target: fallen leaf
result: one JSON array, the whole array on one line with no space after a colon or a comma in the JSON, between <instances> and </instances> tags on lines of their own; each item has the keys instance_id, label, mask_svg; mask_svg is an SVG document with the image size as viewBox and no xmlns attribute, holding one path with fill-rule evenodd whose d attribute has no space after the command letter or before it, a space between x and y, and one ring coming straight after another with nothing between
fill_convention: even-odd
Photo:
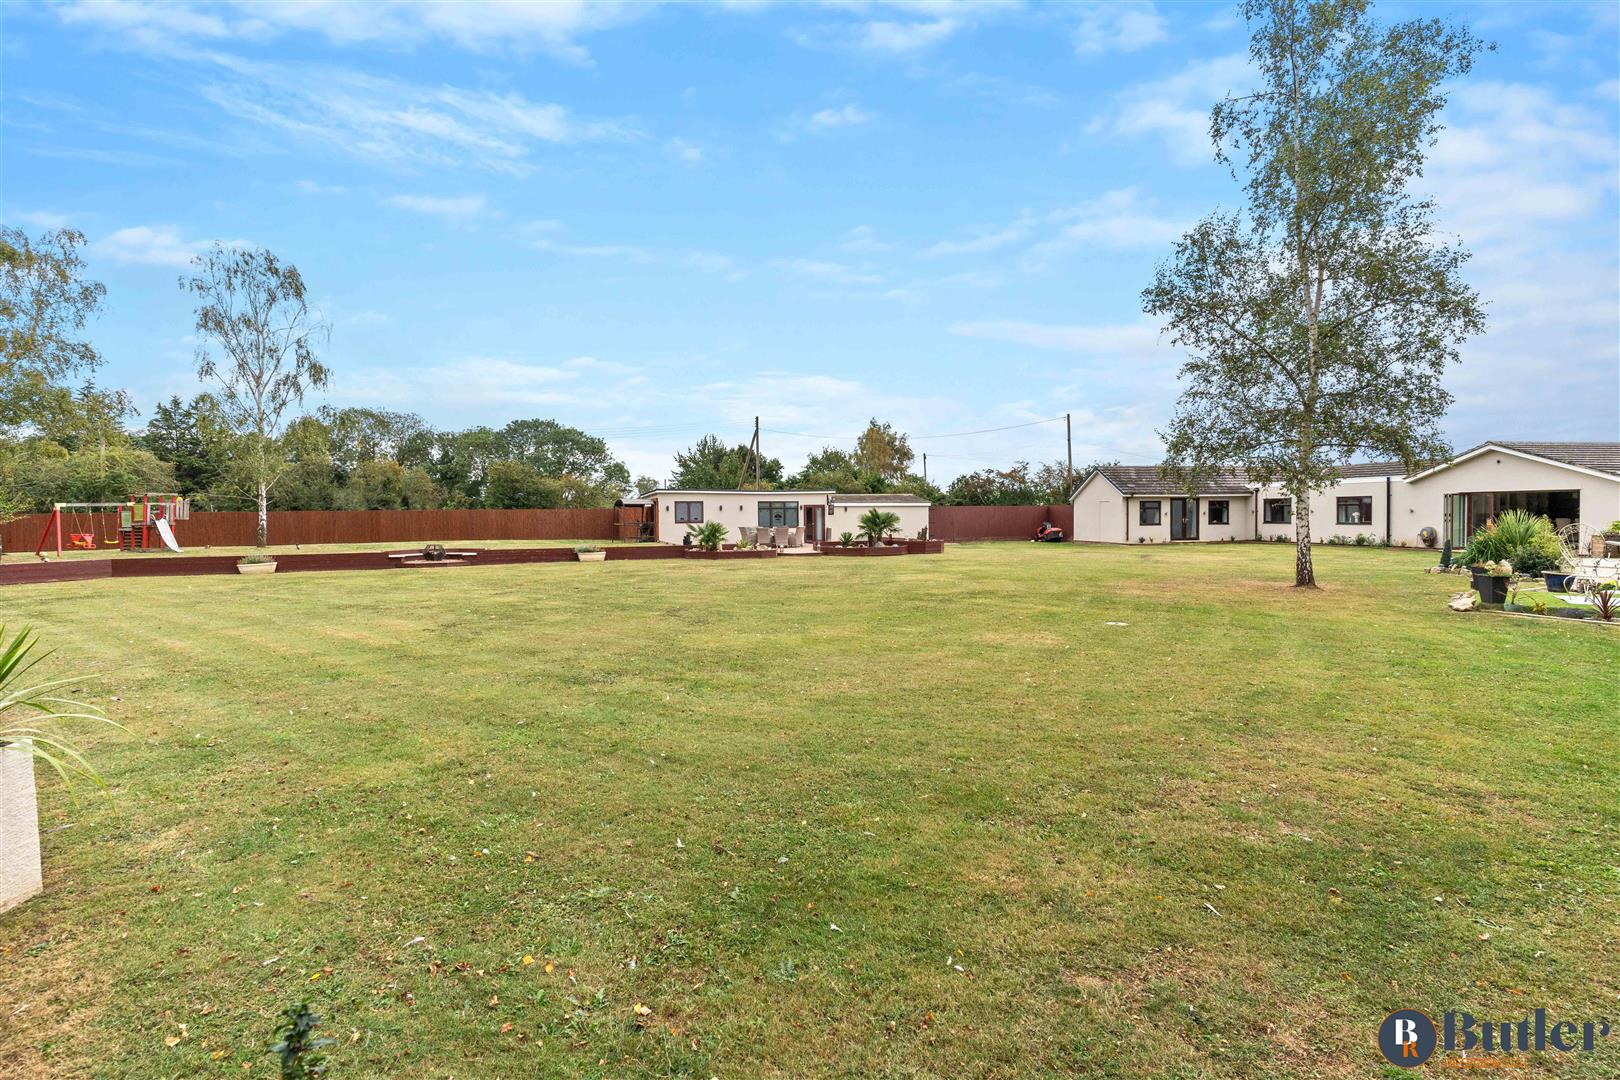
<instances>
[{"instance_id":1,"label":"fallen leaf","mask_svg":"<svg viewBox=\"0 0 1620 1080\"><path fill-rule=\"evenodd\" d=\"M649 1016L652 1012L651 1008L639 1002L634 1005L634 1011L641 1016Z\"/></svg>"},{"instance_id":2,"label":"fallen leaf","mask_svg":"<svg viewBox=\"0 0 1620 1080\"><path fill-rule=\"evenodd\" d=\"M499 1005L498 995L492 995L488 1002L488 1006L493 1008Z\"/></svg>"},{"instance_id":3,"label":"fallen leaf","mask_svg":"<svg viewBox=\"0 0 1620 1080\"><path fill-rule=\"evenodd\" d=\"M535 961L532 955L524 955L521 960L522 965L527 966L532 965Z\"/></svg>"}]
</instances>

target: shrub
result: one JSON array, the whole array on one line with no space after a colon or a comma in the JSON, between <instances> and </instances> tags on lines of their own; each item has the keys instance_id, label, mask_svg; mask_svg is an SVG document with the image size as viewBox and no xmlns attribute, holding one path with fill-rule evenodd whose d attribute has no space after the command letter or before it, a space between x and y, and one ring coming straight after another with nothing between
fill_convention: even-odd
<instances>
[{"instance_id":1,"label":"shrub","mask_svg":"<svg viewBox=\"0 0 1620 1080\"><path fill-rule=\"evenodd\" d=\"M845 547L852 546L856 538L854 533L849 531L841 532L840 541Z\"/></svg>"},{"instance_id":2,"label":"shrub","mask_svg":"<svg viewBox=\"0 0 1620 1080\"><path fill-rule=\"evenodd\" d=\"M688 533L692 538L695 545L707 551L717 551L725 541L727 534L727 527L719 521L709 521L699 525L689 525Z\"/></svg>"},{"instance_id":3,"label":"shrub","mask_svg":"<svg viewBox=\"0 0 1620 1080\"><path fill-rule=\"evenodd\" d=\"M1515 509L1503 512L1475 532L1462 556L1464 565L1476 566L1491 562L1510 562L1518 573L1534 577L1559 567L1562 552L1556 532L1548 518Z\"/></svg>"},{"instance_id":4,"label":"shrub","mask_svg":"<svg viewBox=\"0 0 1620 1080\"><path fill-rule=\"evenodd\" d=\"M859 534L874 546L880 543L884 536L893 532L901 524L898 515L874 507L861 516L858 522L860 527Z\"/></svg>"},{"instance_id":5,"label":"shrub","mask_svg":"<svg viewBox=\"0 0 1620 1080\"><path fill-rule=\"evenodd\" d=\"M276 562L275 558L271 555L259 553L252 553L244 556L239 559L239 563L244 564L253 565Z\"/></svg>"},{"instance_id":6,"label":"shrub","mask_svg":"<svg viewBox=\"0 0 1620 1080\"><path fill-rule=\"evenodd\" d=\"M573 550L577 553L581 554L596 553L604 550L600 545L592 544L581 544L575 546Z\"/></svg>"},{"instance_id":7,"label":"shrub","mask_svg":"<svg viewBox=\"0 0 1620 1080\"><path fill-rule=\"evenodd\" d=\"M327 1063L323 1050L334 1043L333 1039L314 1035L321 1022L321 1018L309 1010L307 1004L301 1003L290 1007L284 1013L284 1023L278 1030L279 1040L268 1049L280 1059L280 1074L283 1080L307 1080L325 1075Z\"/></svg>"}]
</instances>

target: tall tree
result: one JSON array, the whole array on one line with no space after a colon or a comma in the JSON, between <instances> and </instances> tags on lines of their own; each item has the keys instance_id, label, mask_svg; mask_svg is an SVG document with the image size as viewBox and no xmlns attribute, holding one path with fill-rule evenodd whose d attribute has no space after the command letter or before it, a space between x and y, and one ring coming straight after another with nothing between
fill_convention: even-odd
<instances>
[{"instance_id":1,"label":"tall tree","mask_svg":"<svg viewBox=\"0 0 1620 1080\"><path fill-rule=\"evenodd\" d=\"M73 409L75 391L69 380L90 373L102 363L95 347L78 337L89 318L99 310L106 287L84 278L84 264L79 252L86 239L78 230L63 229L43 234L36 242L20 229L0 225L0 433L14 432L20 428L41 426Z\"/></svg>"},{"instance_id":2,"label":"tall tree","mask_svg":"<svg viewBox=\"0 0 1620 1080\"><path fill-rule=\"evenodd\" d=\"M257 499L257 546L267 544L269 491L288 464L278 445L283 416L288 407L301 401L308 390L325 388L330 372L315 354L315 343L325 337L328 329L308 309L304 282L297 269L265 249L232 249L217 244L193 260L194 276L181 279L181 287L197 297L196 326L202 342L197 351L197 376L219 382L221 414L243 441L241 462Z\"/></svg>"},{"instance_id":3,"label":"tall tree","mask_svg":"<svg viewBox=\"0 0 1620 1080\"><path fill-rule=\"evenodd\" d=\"M898 432L887 422L880 423L873 417L864 432L858 437L853 459L859 471L890 482L906 476L914 457L906 435Z\"/></svg>"},{"instance_id":4,"label":"tall tree","mask_svg":"<svg viewBox=\"0 0 1620 1080\"><path fill-rule=\"evenodd\" d=\"M717 436L706 435L690 448L675 455L675 471L671 479L671 487L688 490L735 490L741 481L743 487L753 487L752 454L746 443L728 447ZM779 486L784 479L784 469L780 459L764 457L760 464L761 486L767 489Z\"/></svg>"},{"instance_id":5,"label":"tall tree","mask_svg":"<svg viewBox=\"0 0 1620 1080\"><path fill-rule=\"evenodd\" d=\"M1295 499L1296 586L1314 586L1308 495L1336 479L1335 464L1364 453L1403 460L1409 467L1447 455L1438 426L1451 399L1441 381L1461 342L1485 327L1480 301L1459 275L1468 253L1433 232L1433 203L1409 191L1438 130L1445 81L1467 73L1483 44L1465 30L1429 18L1380 27L1369 19L1367 0L1247 0L1242 9L1251 29L1250 55L1261 80L1257 92L1217 103L1210 122L1218 159L1245 175L1246 213L1214 214L1185 235L1142 296L1146 312L1165 318L1172 340L1193 354L1180 373L1187 384L1167 432L1167 472L1187 482L1221 465L1243 465L1257 482L1281 484Z\"/></svg>"}]
</instances>

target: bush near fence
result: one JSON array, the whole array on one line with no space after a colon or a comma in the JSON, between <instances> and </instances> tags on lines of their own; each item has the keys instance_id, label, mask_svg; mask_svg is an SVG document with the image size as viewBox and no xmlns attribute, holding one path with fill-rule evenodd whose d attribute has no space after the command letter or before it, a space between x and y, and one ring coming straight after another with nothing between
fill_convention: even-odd
<instances>
[{"instance_id":1,"label":"bush near fence","mask_svg":"<svg viewBox=\"0 0 1620 1080\"><path fill-rule=\"evenodd\" d=\"M612 508L588 509L488 510L271 511L268 523L270 544L301 545L545 539L610 540L615 538ZM942 540L1028 539L1044 520L1072 532L1072 507L1065 505L1033 506L935 506L930 509L929 537ZM257 516L254 512L195 512L189 520L174 523L177 540L183 548L244 547L255 544ZM8 553L33 551L48 522L48 515L30 515L0 525L0 541ZM64 536L75 529L71 514L63 522Z\"/></svg>"}]
</instances>

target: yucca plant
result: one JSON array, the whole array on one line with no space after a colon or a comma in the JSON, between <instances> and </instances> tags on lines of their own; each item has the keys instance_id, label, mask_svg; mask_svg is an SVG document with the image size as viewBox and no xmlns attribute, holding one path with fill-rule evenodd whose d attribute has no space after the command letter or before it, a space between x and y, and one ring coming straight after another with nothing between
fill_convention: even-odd
<instances>
[{"instance_id":1,"label":"yucca plant","mask_svg":"<svg viewBox=\"0 0 1620 1080\"><path fill-rule=\"evenodd\" d=\"M870 545L875 546L880 543L883 537L893 532L900 524L900 517L894 513L875 508L868 511L859 518L858 523L860 528L859 535L867 539Z\"/></svg>"},{"instance_id":2,"label":"yucca plant","mask_svg":"<svg viewBox=\"0 0 1620 1080\"><path fill-rule=\"evenodd\" d=\"M1548 518L1518 509L1510 509L1491 519L1472 536L1462 558L1465 565L1478 566L1492 562L1510 561L1516 572L1530 576L1557 569L1562 555L1556 532Z\"/></svg>"},{"instance_id":3,"label":"yucca plant","mask_svg":"<svg viewBox=\"0 0 1620 1080\"><path fill-rule=\"evenodd\" d=\"M727 527L719 521L709 521L699 525L690 525L688 531L692 538L695 545L707 551L718 551L725 540L727 535Z\"/></svg>"},{"instance_id":4,"label":"yucca plant","mask_svg":"<svg viewBox=\"0 0 1620 1080\"><path fill-rule=\"evenodd\" d=\"M8 639L4 625L0 625L0 746L29 753L55 770L72 794L76 781L88 781L105 792L106 784L76 746L53 728L64 721L83 721L108 725L121 731L126 730L93 705L59 695L64 688L88 680L88 675L35 682L28 677L30 671L50 654L36 651L39 640L31 628L25 627ZM49 730L40 724L53 725Z\"/></svg>"}]
</instances>

